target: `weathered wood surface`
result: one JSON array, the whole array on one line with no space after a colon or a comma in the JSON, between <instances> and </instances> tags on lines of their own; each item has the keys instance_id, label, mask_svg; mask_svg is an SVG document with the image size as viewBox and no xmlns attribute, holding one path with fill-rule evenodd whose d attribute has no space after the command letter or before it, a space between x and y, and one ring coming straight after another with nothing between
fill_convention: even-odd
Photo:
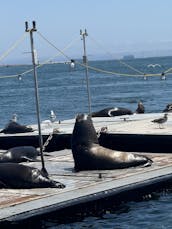
<instances>
[{"instance_id":1,"label":"weathered wood surface","mask_svg":"<svg viewBox=\"0 0 172 229\"><path fill-rule=\"evenodd\" d=\"M75 173L73 170L74 165L71 150L64 150L56 152L46 153L50 155L45 157L45 164L51 178L65 184L67 188L61 189L50 188L36 189L25 189L21 190L3 189L0 190L0 221L9 220L17 220L30 217L39 214L52 211L63 206L71 205L80 198L80 202L89 201L90 196L95 196L102 191L105 195L109 190L123 188L123 191L129 185L134 186L139 183L143 183L149 180L160 177L165 177L172 174L172 154L147 154L154 162L152 166L143 168L139 167L117 170L105 170L101 171L102 178L99 178L100 171L86 171ZM42 164L39 162L34 162L30 163L24 163L28 165L40 168Z\"/></svg>"}]
</instances>

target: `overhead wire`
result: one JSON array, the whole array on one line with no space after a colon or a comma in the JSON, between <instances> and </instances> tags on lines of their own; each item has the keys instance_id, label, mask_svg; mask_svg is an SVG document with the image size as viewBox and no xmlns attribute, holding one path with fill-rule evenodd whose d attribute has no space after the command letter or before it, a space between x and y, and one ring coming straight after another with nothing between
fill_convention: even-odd
<instances>
[{"instance_id":1,"label":"overhead wire","mask_svg":"<svg viewBox=\"0 0 172 229\"><path fill-rule=\"evenodd\" d=\"M126 76L139 77L143 77L143 76L147 77L158 76L162 76L162 73L156 73L150 74L152 73L148 74L149 73L145 74L134 74L122 73L111 71L109 71L98 68L88 65L87 67L91 70L102 73L114 75ZM79 62L75 62L78 64L83 67L85 67L85 64ZM172 74L172 73L165 73L166 75L171 74Z\"/></svg>"},{"instance_id":2,"label":"overhead wire","mask_svg":"<svg viewBox=\"0 0 172 229\"><path fill-rule=\"evenodd\" d=\"M126 63L124 61L118 60L119 62L127 67L132 70L136 72L136 74L126 73L117 72L104 70L99 68L94 67L87 64L87 66L85 64L78 61L74 61L77 62L75 63L83 67L86 67L91 70L99 72L113 75L128 76L146 77L153 76L162 76L162 71L161 73L145 73ZM73 43L79 40L78 36L77 39L73 40L62 50L61 50L58 48L43 35L38 31L37 30L37 34L51 46L56 49L59 53L53 57L50 58L45 61L41 64L37 65L36 68L39 68L48 63L58 56L61 55L62 55L68 59L70 62L72 58L66 54L65 53L64 51L72 46ZM0 61L4 58L23 41L26 36L27 33L25 32L20 39L17 40L5 53L0 56ZM22 73L16 74L14 75L0 76L0 78L11 78L21 76L23 76L33 71L33 68ZM99 47L103 47L96 40L89 35L90 39L99 45ZM172 73L169 72L172 70L172 68L166 69L168 70L163 71L164 74L172 74ZM114 56L108 51L106 51L109 55Z\"/></svg>"},{"instance_id":3,"label":"overhead wire","mask_svg":"<svg viewBox=\"0 0 172 229\"><path fill-rule=\"evenodd\" d=\"M138 73L143 75L145 73L128 64L121 60L117 59L117 61L126 66L130 69ZM90 37L90 33L88 37L94 42L101 48L105 50L105 52L109 55L114 58L113 54L107 50L104 49L104 47L99 43L101 42L97 42L91 35Z\"/></svg>"},{"instance_id":4,"label":"overhead wire","mask_svg":"<svg viewBox=\"0 0 172 229\"><path fill-rule=\"evenodd\" d=\"M48 59L42 63L36 66L36 68L39 68L43 66L51 61L58 56L63 55L69 60L71 60L71 58L69 56L65 55L64 51L69 48L70 48L73 43L76 42L76 38L75 40L73 39L63 50L63 51L59 49L44 37L41 33L37 31L38 34L47 42L53 47L57 50L59 51L59 53L52 57ZM22 73L12 75L0 76L0 79L5 78L14 78L19 76L23 76L33 71L33 67L32 69L30 69ZM18 44L18 42L14 43L17 44ZM26 32L25 34L27 34ZM10 50L12 50L11 48Z\"/></svg>"},{"instance_id":5,"label":"overhead wire","mask_svg":"<svg viewBox=\"0 0 172 229\"><path fill-rule=\"evenodd\" d=\"M26 33L24 33L11 47L0 56L0 61L1 61L13 51L25 38L26 37Z\"/></svg>"},{"instance_id":6,"label":"overhead wire","mask_svg":"<svg viewBox=\"0 0 172 229\"><path fill-rule=\"evenodd\" d=\"M141 71L130 65L119 59L116 59L116 61L117 61L124 65L130 69L140 74L133 75L133 74L122 73L118 72L113 72L105 71L101 69L97 69L93 67L89 66L89 68L97 71L102 72L109 74L112 74L124 76L147 76L145 77L154 76L161 76L162 74L162 72L161 73L146 73ZM105 48L99 43L101 42L96 41L89 33L89 36L87 36L101 48L105 50L105 52L109 55L114 58L113 54L110 52L104 49ZM172 68L170 68L164 71L163 72L164 74L169 75L167 74L172 74L172 73L169 72L172 71Z\"/></svg>"},{"instance_id":7,"label":"overhead wire","mask_svg":"<svg viewBox=\"0 0 172 229\"><path fill-rule=\"evenodd\" d=\"M128 76L133 76L133 74L129 74L121 73L114 72L103 70L102 69L93 67L89 65L87 65L88 68L92 70L104 73L117 75ZM70 57L64 53L64 49L63 51L58 48L44 36L39 32L37 33L47 42L59 52L69 60L71 60L71 57ZM143 76L145 74L137 70L130 66L130 68L135 70L135 71L139 72L139 75L137 73L137 76ZM87 66L83 63L78 62L80 61L75 61L76 63L77 64L83 67L85 67ZM130 65L125 64L128 66Z\"/></svg>"},{"instance_id":8,"label":"overhead wire","mask_svg":"<svg viewBox=\"0 0 172 229\"><path fill-rule=\"evenodd\" d=\"M72 45L74 41L78 40L78 38L71 42L70 43L67 47L66 45L66 48L63 49L63 51L58 48L44 36L38 31L37 32L40 36L41 37L50 45L53 47L60 53L69 60L71 60L71 58L63 52Z\"/></svg>"}]
</instances>

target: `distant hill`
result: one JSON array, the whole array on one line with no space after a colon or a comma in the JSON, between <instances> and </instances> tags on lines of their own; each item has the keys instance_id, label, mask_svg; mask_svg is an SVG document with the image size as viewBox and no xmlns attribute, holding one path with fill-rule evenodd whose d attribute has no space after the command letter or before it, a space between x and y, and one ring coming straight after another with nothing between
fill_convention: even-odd
<instances>
[{"instance_id":1,"label":"distant hill","mask_svg":"<svg viewBox=\"0 0 172 229\"><path fill-rule=\"evenodd\" d=\"M125 55L125 57L124 55L122 59L125 60L130 60L135 58L134 55Z\"/></svg>"}]
</instances>

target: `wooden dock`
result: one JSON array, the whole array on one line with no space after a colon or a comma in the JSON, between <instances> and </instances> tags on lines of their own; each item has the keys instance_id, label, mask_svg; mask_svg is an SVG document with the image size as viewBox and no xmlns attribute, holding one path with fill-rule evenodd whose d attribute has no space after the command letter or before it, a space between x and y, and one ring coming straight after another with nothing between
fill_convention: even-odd
<instances>
[{"instance_id":1,"label":"wooden dock","mask_svg":"<svg viewBox=\"0 0 172 229\"><path fill-rule=\"evenodd\" d=\"M129 195L130 191L135 191L142 187L143 193L149 191L149 187L153 187L158 188L158 185L172 182L172 154L151 154L146 153L154 162L152 166L143 168L139 167L124 169L96 171L84 171L76 173L73 170L74 165L71 150L62 150L64 151L53 152L45 155L45 164L51 178L65 184L66 188L62 189L50 188L13 190L15 189L0 189L0 223L7 222L16 222L28 219L55 211L61 211L68 207L79 205L111 196L123 194ZM40 168L41 162L28 162L27 165Z\"/></svg>"},{"instance_id":2,"label":"wooden dock","mask_svg":"<svg viewBox=\"0 0 172 229\"><path fill-rule=\"evenodd\" d=\"M168 113L168 119L166 123L164 124L164 128L159 128L159 125L150 121L164 116L164 113L146 113L144 114L138 114L128 115L109 117L100 117L92 118L94 126L97 132L99 132L100 131L102 127L107 127L109 133L128 134L139 134L166 135L170 135L172 132L172 113ZM60 121L62 122L60 124L54 123L54 127L58 129L62 133L72 133L75 120L73 119L69 120ZM44 124L43 128L47 128L48 127Z\"/></svg>"},{"instance_id":3,"label":"wooden dock","mask_svg":"<svg viewBox=\"0 0 172 229\"><path fill-rule=\"evenodd\" d=\"M159 128L158 124L151 122L153 120L160 117L163 117L164 113L150 113L146 114L137 114L120 116L112 117L102 117L92 118L95 129L99 133L103 127L107 127L107 133L100 133L99 141L101 145L109 148L123 151L152 152L156 153L161 152L168 153L172 153L172 113L169 113L167 122L164 124L164 128ZM57 122L52 123L48 120L42 122L41 125L42 132L44 143L50 134L51 135L54 129L59 131L53 135L53 137L46 148L47 151L53 151L65 149L65 148L70 149L71 145L71 136L73 129L75 120L73 119ZM37 127L36 125L31 125L35 131L30 133L10 134L6 134L0 133L0 149L6 149L17 146L22 145L31 145L37 147L39 146L39 143Z\"/></svg>"}]
</instances>

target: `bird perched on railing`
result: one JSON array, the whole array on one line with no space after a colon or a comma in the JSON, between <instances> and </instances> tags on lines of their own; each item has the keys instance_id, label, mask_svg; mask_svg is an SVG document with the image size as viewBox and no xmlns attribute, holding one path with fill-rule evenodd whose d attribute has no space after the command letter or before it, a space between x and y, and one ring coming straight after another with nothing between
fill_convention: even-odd
<instances>
[{"instance_id":1,"label":"bird perched on railing","mask_svg":"<svg viewBox=\"0 0 172 229\"><path fill-rule=\"evenodd\" d=\"M152 120L152 122L157 123L159 124L159 128L163 128L163 124L167 121L168 117L166 116L169 114L165 113L163 117L156 119Z\"/></svg>"}]
</instances>

